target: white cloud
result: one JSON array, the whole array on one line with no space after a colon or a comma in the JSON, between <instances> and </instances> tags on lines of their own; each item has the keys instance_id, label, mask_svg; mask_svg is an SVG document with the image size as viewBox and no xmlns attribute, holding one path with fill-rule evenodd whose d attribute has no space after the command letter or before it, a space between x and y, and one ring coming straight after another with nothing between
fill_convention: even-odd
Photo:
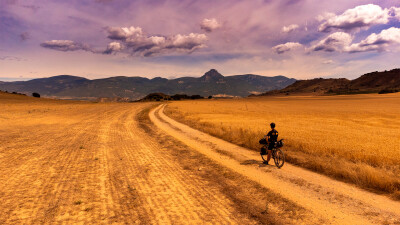
<instances>
[{"instance_id":1,"label":"white cloud","mask_svg":"<svg viewBox=\"0 0 400 225\"><path fill-rule=\"evenodd\" d=\"M111 54L115 54L119 52L124 52L132 55L149 56L179 52L180 53L190 53L198 49L206 47L205 43L208 39L206 35L204 34L191 33L187 35L177 34L169 37L157 36L147 36L140 27L109 27L105 30L108 32L108 38L115 41L108 44L107 48L104 50L94 50L87 45L69 40L53 40L42 43L41 46L47 48L60 51L75 51L80 50L89 51L93 53Z\"/></svg>"},{"instance_id":2,"label":"white cloud","mask_svg":"<svg viewBox=\"0 0 400 225\"><path fill-rule=\"evenodd\" d=\"M302 46L302 44L295 42L286 42L288 43L278 45L273 47L272 49L278 54L281 54L292 50L298 48Z\"/></svg>"},{"instance_id":3,"label":"white cloud","mask_svg":"<svg viewBox=\"0 0 400 225\"><path fill-rule=\"evenodd\" d=\"M42 47L51 49L59 51L74 51L81 50L93 52L93 51L88 45L76 42L69 40L53 40L49 41L45 41L45 42L40 44Z\"/></svg>"},{"instance_id":4,"label":"white cloud","mask_svg":"<svg viewBox=\"0 0 400 225\"><path fill-rule=\"evenodd\" d=\"M295 24L292 24L288 26L284 26L282 29L283 34L284 33L288 33L293 31L297 29L298 27L299 29L299 25Z\"/></svg>"},{"instance_id":5,"label":"white cloud","mask_svg":"<svg viewBox=\"0 0 400 225\"><path fill-rule=\"evenodd\" d=\"M327 12L326 12L322 14L317 16L316 18L318 22L323 22L321 21L327 20L336 16L336 14Z\"/></svg>"},{"instance_id":6,"label":"white cloud","mask_svg":"<svg viewBox=\"0 0 400 225\"><path fill-rule=\"evenodd\" d=\"M337 32L328 36L322 40L320 41L315 45L310 48L314 51L325 51L329 52L338 51L345 51L346 47L348 47L351 43L353 39L351 35L347 33L341 32Z\"/></svg>"},{"instance_id":7,"label":"white cloud","mask_svg":"<svg viewBox=\"0 0 400 225\"><path fill-rule=\"evenodd\" d=\"M108 44L107 49L102 53L106 54L110 54L118 52L122 50L123 48L122 44L118 42L112 42Z\"/></svg>"},{"instance_id":8,"label":"white cloud","mask_svg":"<svg viewBox=\"0 0 400 225\"><path fill-rule=\"evenodd\" d=\"M205 34L201 34L191 33L188 35L182 35L180 34L176 35L173 37L171 39L172 44L169 46L173 46L175 48L180 49L184 49L193 50L199 48L205 47L204 43L207 39L207 37Z\"/></svg>"},{"instance_id":9,"label":"white cloud","mask_svg":"<svg viewBox=\"0 0 400 225\"><path fill-rule=\"evenodd\" d=\"M391 16L396 18L396 19L400 20L400 6L399 8L393 7L391 7L389 11L390 11Z\"/></svg>"},{"instance_id":10,"label":"white cloud","mask_svg":"<svg viewBox=\"0 0 400 225\"><path fill-rule=\"evenodd\" d=\"M164 43L165 43L166 39L165 37L157 36L152 36L147 39L152 43L156 45L160 45Z\"/></svg>"},{"instance_id":11,"label":"white cloud","mask_svg":"<svg viewBox=\"0 0 400 225\"><path fill-rule=\"evenodd\" d=\"M350 45L346 50L349 52L356 52L375 51L373 50L382 51L387 50L387 49L390 45L391 44L399 44L400 42L400 28L391 27L391 28L384 30L383 30L378 34L374 33L370 34L367 38L358 43Z\"/></svg>"},{"instance_id":12,"label":"white cloud","mask_svg":"<svg viewBox=\"0 0 400 225\"><path fill-rule=\"evenodd\" d=\"M335 62L332 60L326 60L321 63L323 64L332 64Z\"/></svg>"},{"instance_id":13,"label":"white cloud","mask_svg":"<svg viewBox=\"0 0 400 225\"><path fill-rule=\"evenodd\" d=\"M333 29L337 29L350 30L358 28L369 27L376 24L385 24L389 22L390 15L388 9L382 9L380 6L372 4L366 4L368 5L363 5L350 9L346 10L343 14L330 17L323 23L319 27L319 31L328 32Z\"/></svg>"},{"instance_id":14,"label":"white cloud","mask_svg":"<svg viewBox=\"0 0 400 225\"><path fill-rule=\"evenodd\" d=\"M107 28L108 34L108 38L122 42L126 47L126 51L133 55L151 56L157 54L178 52L189 53L206 46L205 43L207 40L207 36L204 34L191 33L187 35L178 34L169 37L157 36L146 36L140 27L125 27L121 28L117 27L111 27ZM110 45L104 53L110 54L117 51L111 50Z\"/></svg>"},{"instance_id":15,"label":"white cloud","mask_svg":"<svg viewBox=\"0 0 400 225\"><path fill-rule=\"evenodd\" d=\"M204 19L201 23L200 25L201 29L207 32L211 32L221 27L221 24L214 18L210 18L212 19Z\"/></svg>"},{"instance_id":16,"label":"white cloud","mask_svg":"<svg viewBox=\"0 0 400 225\"><path fill-rule=\"evenodd\" d=\"M358 43L352 43L353 38L350 34L342 32L337 32L330 35L324 39L320 41L315 45L310 48L314 51L341 52L346 52L353 53L357 52L376 51L382 51L389 50L389 47L393 46L393 44L400 44L400 28L392 27L390 29L382 30L379 34L373 33L363 40Z\"/></svg>"},{"instance_id":17,"label":"white cloud","mask_svg":"<svg viewBox=\"0 0 400 225\"><path fill-rule=\"evenodd\" d=\"M108 33L108 38L114 40L121 40L134 39L142 36L143 35L142 28L138 27L134 27L132 26L130 27L109 27L106 29Z\"/></svg>"}]
</instances>

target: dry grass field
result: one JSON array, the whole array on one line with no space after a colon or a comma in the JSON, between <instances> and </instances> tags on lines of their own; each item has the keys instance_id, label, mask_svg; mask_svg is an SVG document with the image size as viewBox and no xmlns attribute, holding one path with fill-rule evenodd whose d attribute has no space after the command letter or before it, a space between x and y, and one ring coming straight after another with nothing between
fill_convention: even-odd
<instances>
[{"instance_id":1,"label":"dry grass field","mask_svg":"<svg viewBox=\"0 0 400 225\"><path fill-rule=\"evenodd\" d=\"M0 224L228 224L398 224L400 212L398 202L290 165L280 169L262 164L257 153L231 144L217 138L209 143L213 137L191 131L189 127L176 129L179 124L154 108L159 104L149 103L97 103L40 99L0 92L0 217ZM252 112L260 116L260 99L233 101L195 101L174 103L171 107L192 107L191 116L186 113L186 119L197 119L206 116L208 121L216 120L212 131L230 133L226 137L234 138L244 145L252 143L264 132L262 125L250 132L250 123L258 124L257 120L237 122L238 118L251 119ZM387 166L375 165L365 157L364 161L347 158L338 163L355 175L365 174L364 168L369 168L370 172L367 177L380 171L379 177L388 187L397 183L398 176L393 173L389 181L390 169L395 170L396 155L392 153L392 162L386 153ZM290 148L286 148L291 160L300 163L312 162L316 165L338 165L327 160L335 150L323 155L316 150L308 152L286 134L290 132L279 119L274 118L283 137L287 138ZM236 115L226 113L196 114L200 110L215 107L215 111L241 104L236 110ZM203 129L209 129L213 123L192 123L201 124ZM306 101L301 99L288 99L284 101ZM276 99L270 104L283 104ZM250 113L240 116L242 109ZM231 152L239 153L230 157ZM395 191L395 187L385 191ZM326 170L332 167L320 167ZM388 94L386 101L391 101ZM317 160L325 160L324 164Z\"/></svg>"},{"instance_id":2,"label":"dry grass field","mask_svg":"<svg viewBox=\"0 0 400 225\"><path fill-rule=\"evenodd\" d=\"M293 203L283 199L255 183L247 180L242 176L216 164L165 134L153 128L147 114L153 103L96 103L42 99L9 94L0 92L0 224L204 224L287 224L296 221L307 221L312 224L321 219ZM202 169L198 170L201 162Z\"/></svg>"},{"instance_id":3,"label":"dry grass field","mask_svg":"<svg viewBox=\"0 0 400 225\"><path fill-rule=\"evenodd\" d=\"M230 100L207 100L174 102L169 104L166 110L167 115L198 129L234 143L256 150L260 148L258 141L269 129L269 122L275 122L281 138L285 139L286 146L284 148L288 161L301 166L333 177L342 180L353 183L365 188L390 193L392 197L400 198L400 94L390 94L384 95L371 94L365 95L309 97L303 96L253 98Z\"/></svg>"}]
</instances>

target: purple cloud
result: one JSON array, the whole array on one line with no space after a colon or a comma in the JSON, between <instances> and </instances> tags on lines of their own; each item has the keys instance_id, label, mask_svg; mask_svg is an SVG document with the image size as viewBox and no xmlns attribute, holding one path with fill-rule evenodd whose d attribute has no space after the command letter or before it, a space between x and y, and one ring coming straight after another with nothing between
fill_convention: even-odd
<instances>
[{"instance_id":1,"label":"purple cloud","mask_svg":"<svg viewBox=\"0 0 400 225\"><path fill-rule=\"evenodd\" d=\"M25 41L29 39L30 39L30 34L28 32L24 32L19 35L19 36L21 40L21 41Z\"/></svg>"},{"instance_id":2,"label":"purple cloud","mask_svg":"<svg viewBox=\"0 0 400 225\"><path fill-rule=\"evenodd\" d=\"M3 0L5 4L14 5L19 1L17 0Z\"/></svg>"},{"instance_id":3,"label":"purple cloud","mask_svg":"<svg viewBox=\"0 0 400 225\"><path fill-rule=\"evenodd\" d=\"M33 5L23 5L22 7L32 10L34 12L38 12L36 11L40 9L40 7L39 6Z\"/></svg>"},{"instance_id":4,"label":"purple cloud","mask_svg":"<svg viewBox=\"0 0 400 225\"><path fill-rule=\"evenodd\" d=\"M167 37L161 36L151 36L144 34L141 27L111 27L107 28L108 36L109 39L119 41L126 47L126 51L133 55L150 56L177 52L186 53L191 53L197 49L204 48L207 40L207 35L203 34L190 33L189 35L185 35L179 34ZM109 46L105 53L109 53L116 52L115 50L111 50L110 45ZM113 46L117 46L118 42L114 42ZM118 52L122 49L118 47Z\"/></svg>"},{"instance_id":5,"label":"purple cloud","mask_svg":"<svg viewBox=\"0 0 400 225\"><path fill-rule=\"evenodd\" d=\"M108 33L108 38L114 41L108 44L107 48L103 51L93 50L89 45L69 40L57 40L47 41L41 44L42 47L60 51L76 51L80 50L87 51L94 53L113 54L120 52L124 52L131 55L148 57L156 55L176 53L190 53L198 49L206 47L205 43L208 37L204 34L191 33L187 35L179 34L167 37L159 36L150 36L145 34L140 27L132 27L109 27L106 29Z\"/></svg>"},{"instance_id":6,"label":"purple cloud","mask_svg":"<svg viewBox=\"0 0 400 225\"><path fill-rule=\"evenodd\" d=\"M52 40L50 41L45 41L45 42L40 44L42 47L51 49L59 51L65 51L63 52L70 51L76 51L80 50L94 52L89 46L85 44L79 43L69 40Z\"/></svg>"},{"instance_id":7,"label":"purple cloud","mask_svg":"<svg viewBox=\"0 0 400 225\"><path fill-rule=\"evenodd\" d=\"M4 60L15 61L22 61L23 59L19 57L11 56L0 56L0 60Z\"/></svg>"},{"instance_id":8,"label":"purple cloud","mask_svg":"<svg viewBox=\"0 0 400 225\"><path fill-rule=\"evenodd\" d=\"M114 0L28 1L0 0L0 30L1 48L9 54L29 59L17 68L16 62L2 61L2 69L10 74L24 74L24 68L35 68L39 74L51 75L73 58L79 67L69 73L114 74L129 73L133 75L149 74L163 74L178 71L184 75L197 74L206 67L214 67L217 62L223 73L253 72L267 75L276 74L295 74L303 72L308 75L321 74L328 58L339 65L349 58L348 52L380 51L367 59L362 53L352 55L352 62L372 60L382 67L399 54L394 40L383 37L381 29L388 29L390 25L374 26L384 23L399 27L400 13L399 6L395 0L382 1L374 0L370 2L375 5L365 6L365 0L354 0L318 1L292 1L288 0L248 1L237 0L227 1L195 1L191 0L145 1ZM57 67L49 68L38 64L32 56L40 51L42 61L49 59L59 62ZM345 74L349 71L355 72L356 67L341 66L335 72ZM67 52L55 60L49 49ZM102 61L102 67L88 67L94 58ZM381 37L375 42L369 37L374 32ZM345 35L331 34L339 31L349 34L349 39ZM384 50L392 50L390 60L383 57L390 57ZM376 13L370 13L370 7L377 9ZM295 57L283 57L279 54L289 54ZM324 32L332 31L328 34L320 33L319 28ZM395 59L390 67L397 66ZM135 63L129 63L133 60L128 56L133 56ZM319 21L314 18L322 14ZM302 43L302 47L294 43ZM304 47L311 51L303 51ZM323 12L333 12L328 15ZM87 52L96 54L90 56ZM30 8L33 1L35 6ZM115 68L122 68L118 72ZM130 24L135 25L133 30Z\"/></svg>"},{"instance_id":9,"label":"purple cloud","mask_svg":"<svg viewBox=\"0 0 400 225\"><path fill-rule=\"evenodd\" d=\"M285 33L289 33L299 28L299 25L295 24L292 24L288 26L284 26L282 29L282 32Z\"/></svg>"}]
</instances>

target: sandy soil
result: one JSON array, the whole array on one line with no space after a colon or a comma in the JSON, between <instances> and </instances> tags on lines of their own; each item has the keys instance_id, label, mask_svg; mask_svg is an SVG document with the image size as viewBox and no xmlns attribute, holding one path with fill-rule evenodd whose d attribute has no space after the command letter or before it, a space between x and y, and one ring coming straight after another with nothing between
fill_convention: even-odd
<instances>
[{"instance_id":1,"label":"sandy soil","mask_svg":"<svg viewBox=\"0 0 400 225\"><path fill-rule=\"evenodd\" d=\"M167 154L160 154L161 145L156 137L151 136L139 127L137 114L150 104L104 104L60 103L56 101L34 102L34 103L2 101L4 110L0 114L0 142L0 220L0 224L197 224L206 222L218 224L254 224L258 222L237 211L228 197L199 176L193 176L190 171L185 171L177 160Z\"/></svg>"},{"instance_id":2,"label":"sandy soil","mask_svg":"<svg viewBox=\"0 0 400 225\"><path fill-rule=\"evenodd\" d=\"M109 103L103 104L37 99L0 93L0 189L0 224L340 224L399 224L399 203L388 199L292 166L288 164L279 170L272 166L265 168L257 154L200 132L178 123L165 116L159 108L148 113L149 107L154 107L154 103Z\"/></svg>"},{"instance_id":3,"label":"sandy soil","mask_svg":"<svg viewBox=\"0 0 400 225\"><path fill-rule=\"evenodd\" d=\"M265 166L261 163L259 155L253 151L240 147L193 129L166 116L163 112L164 106L159 106L158 108L150 112L150 117L157 127L187 145L210 158L216 162L235 171L290 200L314 213L317 216L325 219L334 224L400 224L400 202L391 200L385 196L372 193L358 188L352 185L337 181L321 175L287 164L281 170L273 166Z\"/></svg>"}]
</instances>

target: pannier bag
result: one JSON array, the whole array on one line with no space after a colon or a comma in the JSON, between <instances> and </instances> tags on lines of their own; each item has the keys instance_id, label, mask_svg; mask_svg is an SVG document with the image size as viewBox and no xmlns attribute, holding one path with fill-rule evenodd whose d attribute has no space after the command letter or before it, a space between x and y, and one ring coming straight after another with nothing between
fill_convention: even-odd
<instances>
[{"instance_id":1,"label":"pannier bag","mask_svg":"<svg viewBox=\"0 0 400 225\"><path fill-rule=\"evenodd\" d=\"M262 147L261 150L260 154L263 155L267 155L267 151L265 147Z\"/></svg>"},{"instance_id":2,"label":"pannier bag","mask_svg":"<svg viewBox=\"0 0 400 225\"><path fill-rule=\"evenodd\" d=\"M277 142L277 147L282 147L283 145L283 139Z\"/></svg>"},{"instance_id":3,"label":"pannier bag","mask_svg":"<svg viewBox=\"0 0 400 225\"><path fill-rule=\"evenodd\" d=\"M264 138L263 138L259 140L259 143L262 144L267 144L267 140Z\"/></svg>"}]
</instances>

